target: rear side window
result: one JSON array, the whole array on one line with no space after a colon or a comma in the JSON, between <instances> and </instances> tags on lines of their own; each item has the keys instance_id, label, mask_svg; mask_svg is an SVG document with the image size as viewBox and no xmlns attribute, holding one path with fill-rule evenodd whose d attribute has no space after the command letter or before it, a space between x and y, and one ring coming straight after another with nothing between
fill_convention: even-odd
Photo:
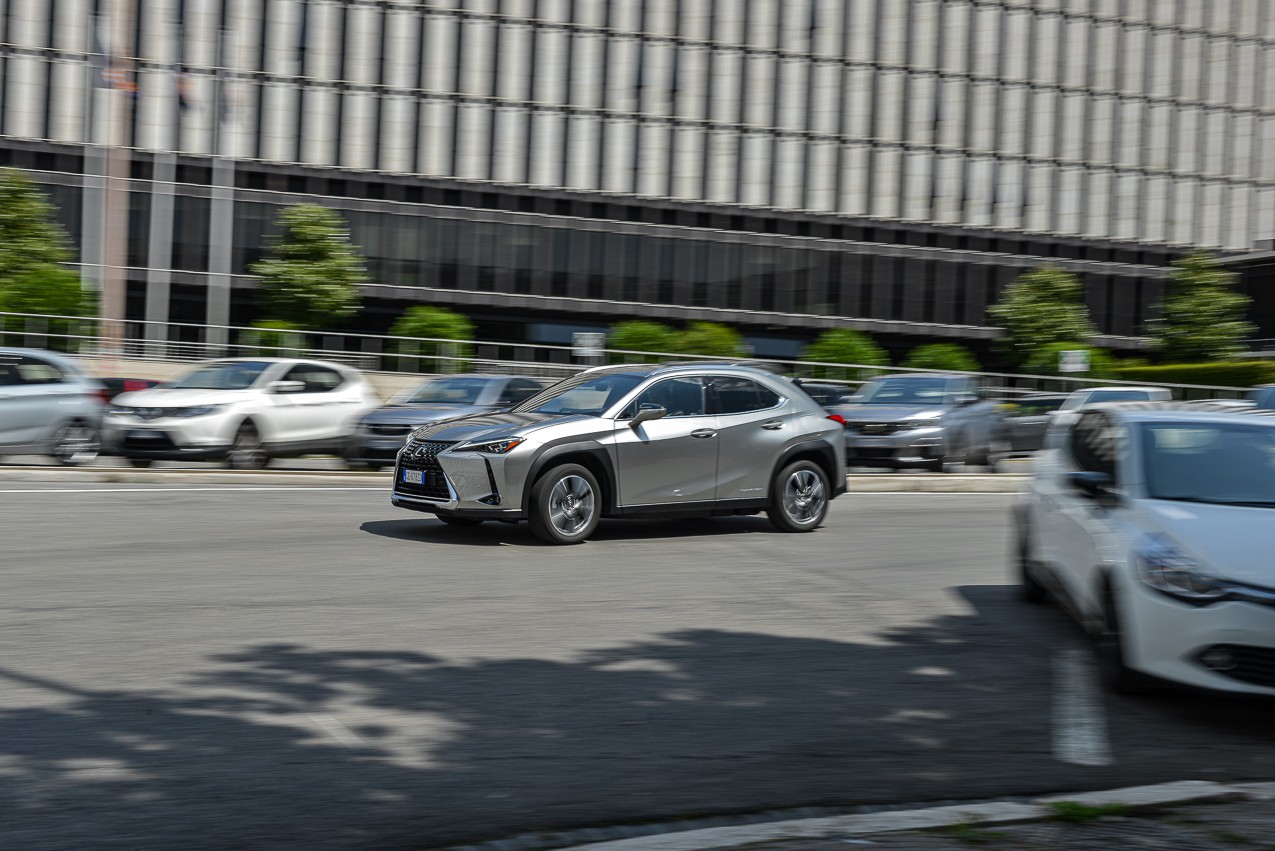
<instances>
[{"instance_id":1,"label":"rear side window","mask_svg":"<svg viewBox=\"0 0 1275 851\"><path fill-rule=\"evenodd\" d=\"M34 357L24 356L16 359L15 367L18 378L18 383L25 385L39 385L61 383L65 377L64 372L52 364Z\"/></svg>"},{"instance_id":2,"label":"rear side window","mask_svg":"<svg viewBox=\"0 0 1275 851\"><path fill-rule=\"evenodd\" d=\"M735 414L763 410L777 406L780 400L779 395L751 379L733 376L714 376L709 381L710 414Z\"/></svg>"}]
</instances>

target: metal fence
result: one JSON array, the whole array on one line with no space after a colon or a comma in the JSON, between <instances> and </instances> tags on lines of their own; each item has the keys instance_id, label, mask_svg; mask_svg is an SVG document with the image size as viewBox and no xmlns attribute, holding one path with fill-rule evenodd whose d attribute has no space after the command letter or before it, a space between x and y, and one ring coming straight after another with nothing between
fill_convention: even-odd
<instances>
[{"instance_id":1,"label":"metal fence","mask_svg":"<svg viewBox=\"0 0 1275 851\"><path fill-rule=\"evenodd\" d=\"M300 331L166 322L124 321L104 333L102 320L40 314L0 313L0 345L52 349L88 359L187 362L226 357L301 357L340 362L368 372L421 374L426 375L489 372L505 373L555 380L599 364L708 360L722 360L712 356L605 349L579 357L571 346L483 341L462 341L320 331ZM847 387L848 391L879 374L933 371L923 369L775 359L749 359L753 362L787 374ZM1089 386L1141 385L1146 382L989 372L957 373L976 377L982 386L998 390L1006 397L1031 392L1063 393ZM1158 383L1182 399L1239 398L1248 388L1207 385Z\"/></svg>"}]
</instances>

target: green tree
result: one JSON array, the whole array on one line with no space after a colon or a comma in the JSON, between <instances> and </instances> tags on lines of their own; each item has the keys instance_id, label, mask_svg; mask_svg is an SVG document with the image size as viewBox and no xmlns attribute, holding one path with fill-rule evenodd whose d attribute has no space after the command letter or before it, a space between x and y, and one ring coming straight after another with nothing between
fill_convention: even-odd
<instances>
[{"instance_id":1,"label":"green tree","mask_svg":"<svg viewBox=\"0 0 1275 851\"><path fill-rule=\"evenodd\" d=\"M616 323L608 331L608 348L615 349L659 354L631 355L611 355L612 363L654 363L660 360L660 354L669 354L677 352L678 334L674 329L661 323L641 320L634 320Z\"/></svg>"},{"instance_id":2,"label":"green tree","mask_svg":"<svg viewBox=\"0 0 1275 851\"><path fill-rule=\"evenodd\" d=\"M401 366L417 371L440 373L466 372L468 368L467 358L473 357L473 346L468 342L474 339L474 325L467 316L446 308L433 306L414 306L408 308L390 327L391 336L410 338L397 342L396 351L411 357L403 359Z\"/></svg>"},{"instance_id":3,"label":"green tree","mask_svg":"<svg viewBox=\"0 0 1275 851\"><path fill-rule=\"evenodd\" d=\"M359 286L367 281L364 262L349 240L348 232L339 214L327 208L310 204L299 204L283 210L278 219L283 232L270 240L267 258L253 265L252 272L261 279L264 309L269 318L307 329L327 328L354 314L360 303Z\"/></svg>"},{"instance_id":4,"label":"green tree","mask_svg":"<svg viewBox=\"0 0 1275 851\"><path fill-rule=\"evenodd\" d=\"M83 289L79 275L66 265L74 259L65 233L55 220L53 206L28 176L14 169L0 169L0 312L44 314L74 317L91 315L95 305L94 297ZM42 345L63 350L71 348L65 335L75 330L73 320L24 320L9 318L4 320L5 329L50 334Z\"/></svg>"},{"instance_id":5,"label":"green tree","mask_svg":"<svg viewBox=\"0 0 1275 851\"><path fill-rule=\"evenodd\" d=\"M831 329L822 333L807 349L802 359L813 364L846 364L858 367L884 367L889 365L889 358L885 351L873 341L869 335L850 329ZM830 380L865 380L878 374L881 370L812 365L803 370L812 378Z\"/></svg>"},{"instance_id":6,"label":"green tree","mask_svg":"<svg viewBox=\"0 0 1275 851\"><path fill-rule=\"evenodd\" d=\"M975 357L967 348L952 343L935 343L917 346L906 357L901 366L908 368L944 371L955 371L976 372L980 370L980 365Z\"/></svg>"},{"instance_id":7,"label":"green tree","mask_svg":"<svg viewBox=\"0 0 1275 851\"><path fill-rule=\"evenodd\" d=\"M723 357L743 357L746 353L746 345L741 335L730 327L716 323L697 321L688 323L688 327L677 335L675 341L675 353Z\"/></svg>"},{"instance_id":8,"label":"green tree","mask_svg":"<svg viewBox=\"0 0 1275 851\"><path fill-rule=\"evenodd\" d=\"M988 314L1007 334L1002 344L1016 363L1025 362L1042 346L1052 343L1085 340L1097 334L1083 300L1083 286L1075 275L1055 267L1043 267L1023 274L1005 288L1000 301L988 308Z\"/></svg>"},{"instance_id":9,"label":"green tree","mask_svg":"<svg viewBox=\"0 0 1275 851\"><path fill-rule=\"evenodd\" d=\"M305 346L304 336L300 329L289 323L275 320L263 320L253 324L250 329L244 332L239 339L240 350L244 355L267 356L296 356Z\"/></svg>"},{"instance_id":10,"label":"green tree","mask_svg":"<svg viewBox=\"0 0 1275 851\"><path fill-rule=\"evenodd\" d=\"M1106 379L1115 377L1115 370L1124 364L1113 357L1108 350L1094 347L1084 343L1070 342L1055 342L1038 347L1020 367L1025 374L1040 375L1068 375L1079 378L1091 378ZM1088 350L1090 358L1090 370L1085 373L1061 373L1059 369L1059 353L1067 350Z\"/></svg>"},{"instance_id":11,"label":"green tree","mask_svg":"<svg viewBox=\"0 0 1275 851\"><path fill-rule=\"evenodd\" d=\"M1254 327L1244 319L1251 298L1233 290L1235 275L1223 270L1213 258L1205 254L1194 254L1173 263L1177 267L1170 280L1164 301L1160 305L1160 318L1149 323L1149 332L1160 360L1185 363L1205 362L1234 357L1245 351L1244 340L1253 333Z\"/></svg>"}]
</instances>

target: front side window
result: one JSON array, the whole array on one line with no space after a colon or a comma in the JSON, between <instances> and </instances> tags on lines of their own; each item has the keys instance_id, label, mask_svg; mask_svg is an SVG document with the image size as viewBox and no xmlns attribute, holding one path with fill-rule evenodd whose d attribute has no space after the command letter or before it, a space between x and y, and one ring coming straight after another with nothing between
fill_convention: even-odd
<instances>
[{"instance_id":1,"label":"front side window","mask_svg":"<svg viewBox=\"0 0 1275 851\"><path fill-rule=\"evenodd\" d=\"M774 407L779 404L780 398L775 392L750 379L732 376L716 376L710 379L710 397L713 414L736 414L763 410Z\"/></svg>"},{"instance_id":2,"label":"front side window","mask_svg":"<svg viewBox=\"0 0 1275 851\"><path fill-rule=\"evenodd\" d=\"M316 364L300 364L289 370L282 380L289 381L302 381L305 386L302 392L309 393L318 393L329 392L340 386L343 381L342 375L336 370Z\"/></svg>"},{"instance_id":3,"label":"front side window","mask_svg":"<svg viewBox=\"0 0 1275 851\"><path fill-rule=\"evenodd\" d=\"M198 368L167 385L173 389L243 390L252 386L272 364L268 362L230 361L209 364Z\"/></svg>"},{"instance_id":4,"label":"front side window","mask_svg":"<svg viewBox=\"0 0 1275 851\"><path fill-rule=\"evenodd\" d=\"M630 415L645 404L654 404L667 409L669 417L704 416L706 411L704 385L701 377L678 377L659 381L643 391L626 412Z\"/></svg>"},{"instance_id":5,"label":"front side window","mask_svg":"<svg viewBox=\"0 0 1275 851\"><path fill-rule=\"evenodd\" d=\"M644 380L645 375L628 373L586 373L563 380L512 409L516 413L575 414L599 416L618 403Z\"/></svg>"},{"instance_id":6,"label":"front side window","mask_svg":"<svg viewBox=\"0 0 1275 851\"><path fill-rule=\"evenodd\" d=\"M1145 478L1149 497L1156 499L1275 508L1275 426L1253 423L1155 423L1142 426L1142 452Z\"/></svg>"}]
</instances>

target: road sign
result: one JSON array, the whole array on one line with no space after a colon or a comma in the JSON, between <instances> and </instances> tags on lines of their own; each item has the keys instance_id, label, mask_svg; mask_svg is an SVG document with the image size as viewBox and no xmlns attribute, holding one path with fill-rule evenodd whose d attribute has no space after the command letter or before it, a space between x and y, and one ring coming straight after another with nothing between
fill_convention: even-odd
<instances>
[{"instance_id":1,"label":"road sign","mask_svg":"<svg viewBox=\"0 0 1275 851\"><path fill-rule=\"evenodd\" d=\"M1059 352L1059 361L1058 370L1063 373L1080 372L1088 372L1090 368L1090 354L1088 350L1065 350Z\"/></svg>"},{"instance_id":2,"label":"road sign","mask_svg":"<svg viewBox=\"0 0 1275 851\"><path fill-rule=\"evenodd\" d=\"M573 356L581 358L593 358L602 357L606 342L606 334L594 332L576 332L572 334Z\"/></svg>"}]
</instances>

